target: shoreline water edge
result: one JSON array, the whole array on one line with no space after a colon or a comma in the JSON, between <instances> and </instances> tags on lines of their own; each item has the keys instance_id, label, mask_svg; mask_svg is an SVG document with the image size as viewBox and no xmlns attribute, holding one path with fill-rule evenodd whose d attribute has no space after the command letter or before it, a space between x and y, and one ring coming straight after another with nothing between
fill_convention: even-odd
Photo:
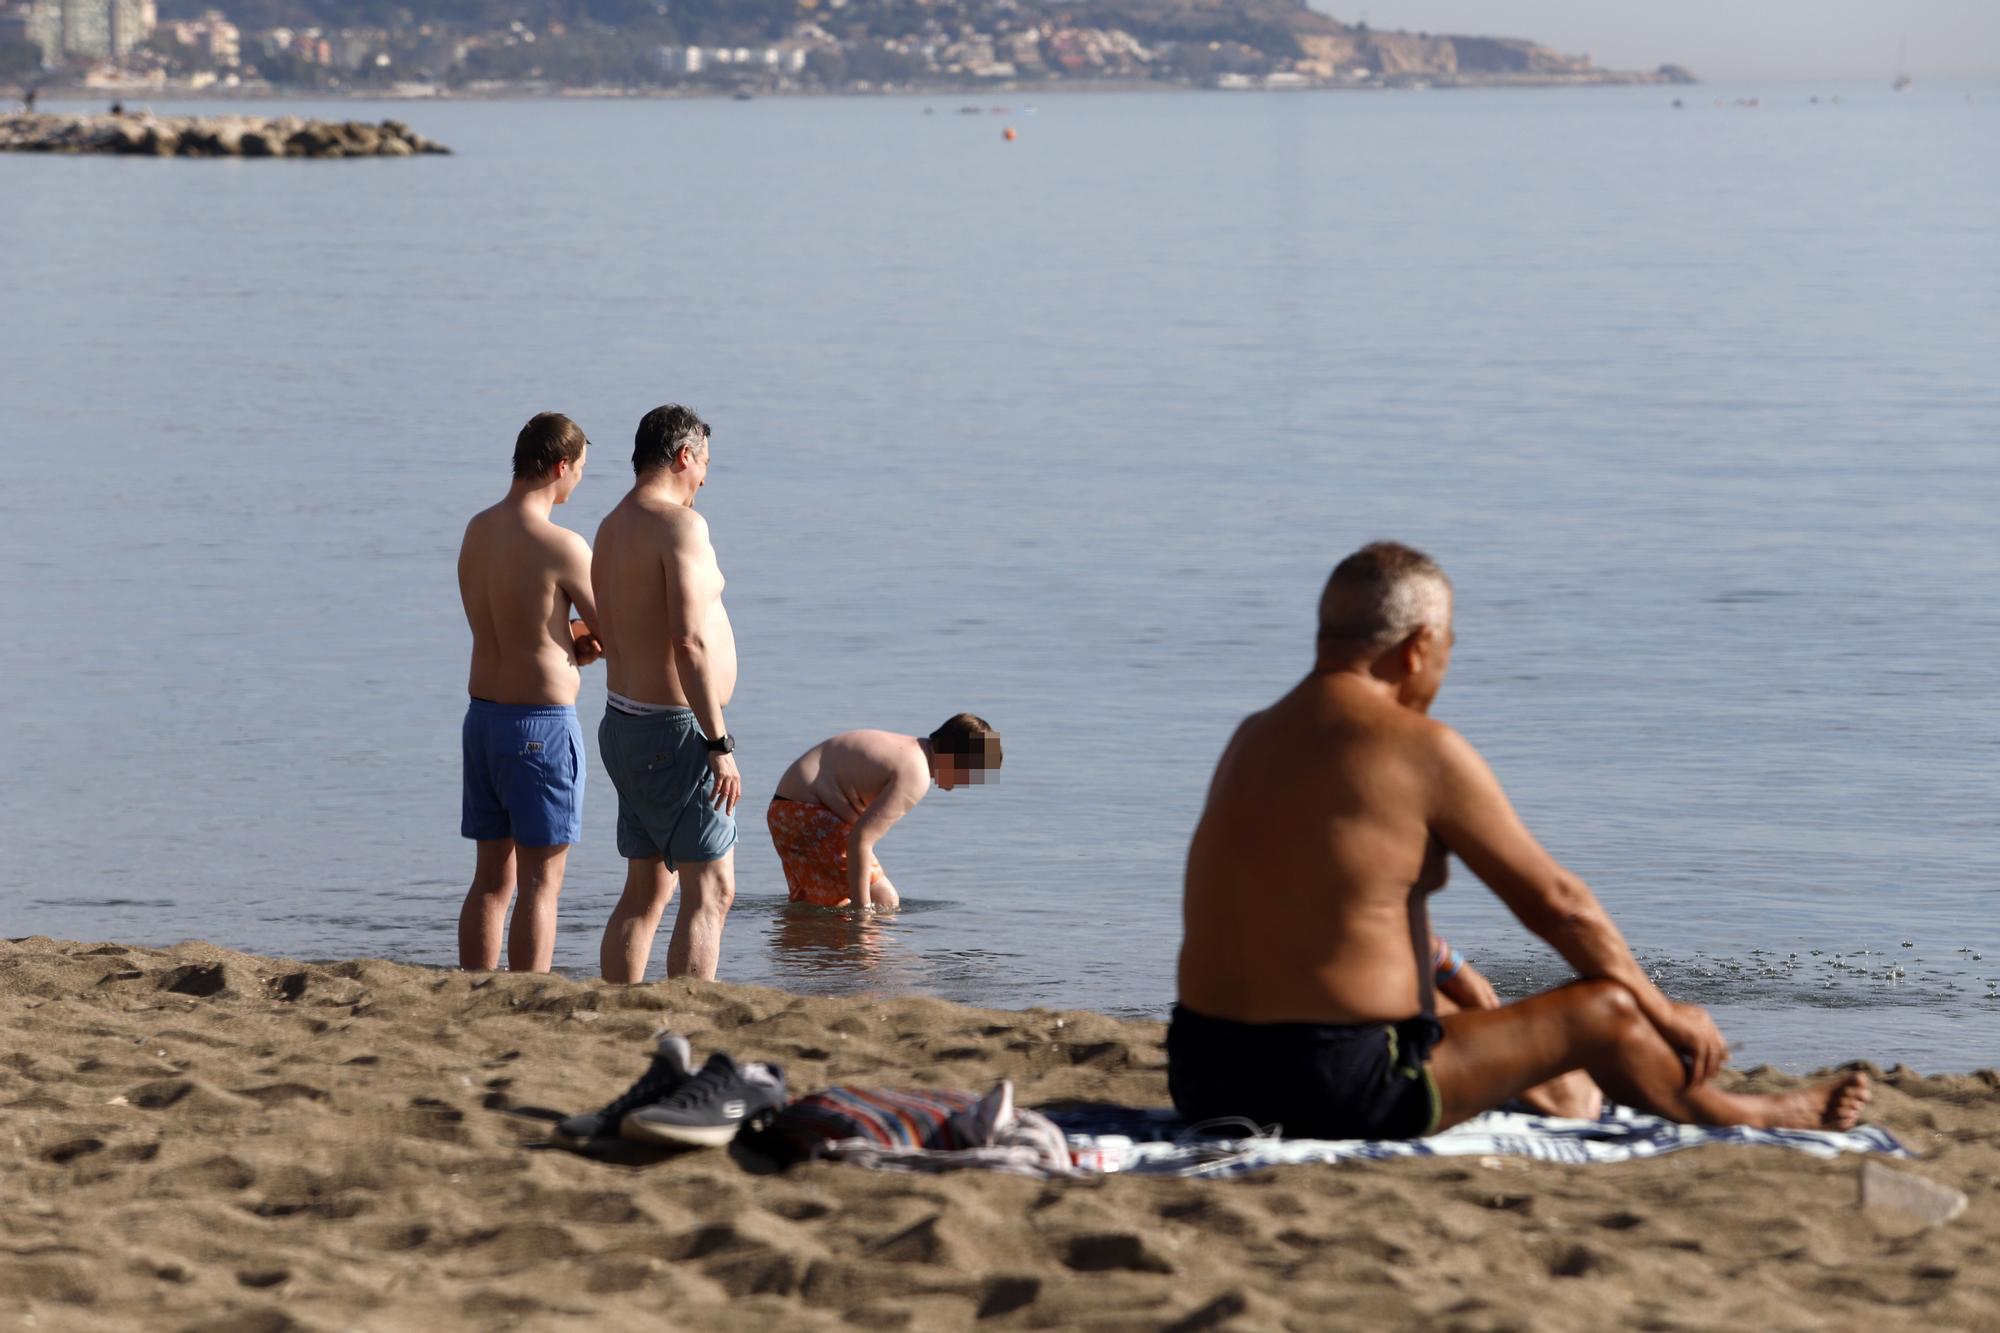
<instances>
[{"instance_id":1,"label":"shoreline water edge","mask_svg":"<svg viewBox=\"0 0 2000 1333\"><path fill-rule=\"evenodd\" d=\"M30 938L0 942L0 1318L40 1328L601 1326L605 1316L671 1314L679 1328L741 1327L758 1318L806 1327L1437 1327L1587 1328L1665 1320L1684 1326L1982 1326L2000 1298L2000 1275L1987 1260L2000 1238L2000 1073L1929 1077L1899 1067L1879 1072L1870 1115L1917 1155L1894 1168L1967 1194L1971 1206L1943 1226L1856 1202L1861 1163L1755 1147L1707 1147L1631 1164L1568 1166L1505 1158L1439 1158L1282 1168L1230 1180L1111 1177L1052 1182L979 1172L925 1178L820 1162L762 1175L720 1149L593 1158L547 1147L554 1117L598 1106L644 1069L650 1033L670 1026L707 1052L781 1063L796 1097L832 1083L983 1089L1008 1077L1025 1107L1066 1101L1165 1104L1161 1024L1076 1011L979 1009L927 998L813 999L757 987L685 980L627 987L555 976L448 971L365 959L312 965L193 943L157 948ZM1782 1089L1799 1081L1763 1068L1724 1075L1740 1087Z\"/></svg>"}]
</instances>

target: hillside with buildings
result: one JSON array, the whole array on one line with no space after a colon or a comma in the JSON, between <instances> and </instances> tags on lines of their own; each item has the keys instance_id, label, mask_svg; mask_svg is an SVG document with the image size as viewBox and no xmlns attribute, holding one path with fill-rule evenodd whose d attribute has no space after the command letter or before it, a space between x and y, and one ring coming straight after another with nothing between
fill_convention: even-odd
<instances>
[{"instance_id":1,"label":"hillside with buildings","mask_svg":"<svg viewBox=\"0 0 2000 1333\"><path fill-rule=\"evenodd\" d=\"M129 91L228 89L470 94L569 89L615 92L889 91L920 88L1042 85L1081 80L1240 87L1303 87L1684 81L1690 76L1673 66L1642 73L1598 70L1588 59L1517 39L1381 32L1337 20L1292 0L645 0L37 0L0 0L0 81Z\"/></svg>"}]
</instances>

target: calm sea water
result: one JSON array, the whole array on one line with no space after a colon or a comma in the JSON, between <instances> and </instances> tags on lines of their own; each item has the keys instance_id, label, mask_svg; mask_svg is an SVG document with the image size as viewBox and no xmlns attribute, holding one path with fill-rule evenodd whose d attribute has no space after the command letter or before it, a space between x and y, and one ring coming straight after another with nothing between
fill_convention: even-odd
<instances>
[{"instance_id":1,"label":"calm sea water","mask_svg":"<svg viewBox=\"0 0 2000 1333\"><path fill-rule=\"evenodd\" d=\"M1160 1013L1171 1000L1181 858L1214 758L1237 718L1283 691L1309 664L1313 598L1335 558L1384 534L1432 549L1458 580L1461 644L1438 711L1482 746L1544 842L1592 882L1664 984L1717 1008L1743 1060L1797 1067L1857 1056L1942 1070L2000 1063L2000 610L2000 336L2000 85L1733 88L1631 89L1402 94L1041 96L1004 114L958 115L959 100L588 102L311 107L335 115L399 115L458 148L451 159L317 164L0 158L0 402L9 468L1 492L0 933L168 942L193 936L256 951L448 963L472 850L455 835L466 640L452 567L463 519L504 491L512 435L538 409L570 412L599 443L565 521L587 534L624 489L630 429L656 402L691 401L717 425L705 496L744 663L731 717L750 794L723 975L797 989ZM821 736L863 724L921 732L960 708L993 718L1008 743L1001 783L929 798L882 848L912 908L885 925L788 910L760 808L786 762ZM584 840L571 859L557 963L587 972L620 881L611 786L594 758ZM1440 927L1511 990L1558 980L1563 967L1463 872L1435 907ZM590 672L581 708L594 733L603 675Z\"/></svg>"}]
</instances>

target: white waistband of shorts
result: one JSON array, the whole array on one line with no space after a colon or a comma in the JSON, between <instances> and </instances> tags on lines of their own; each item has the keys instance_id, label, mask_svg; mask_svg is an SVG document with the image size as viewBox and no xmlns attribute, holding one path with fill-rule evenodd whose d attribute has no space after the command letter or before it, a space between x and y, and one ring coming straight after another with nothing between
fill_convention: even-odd
<instances>
[{"instance_id":1,"label":"white waistband of shorts","mask_svg":"<svg viewBox=\"0 0 2000 1333\"><path fill-rule=\"evenodd\" d=\"M649 716L677 712L691 712L691 709L683 705L659 704L635 700L614 691L607 690L607 702L608 706L622 713L633 716Z\"/></svg>"}]
</instances>

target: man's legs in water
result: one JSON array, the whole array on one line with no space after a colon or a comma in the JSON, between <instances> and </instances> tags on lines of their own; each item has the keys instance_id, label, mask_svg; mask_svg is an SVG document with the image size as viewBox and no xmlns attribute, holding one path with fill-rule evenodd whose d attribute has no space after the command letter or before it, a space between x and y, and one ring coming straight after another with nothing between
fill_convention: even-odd
<instances>
[{"instance_id":1,"label":"man's legs in water","mask_svg":"<svg viewBox=\"0 0 2000 1333\"><path fill-rule=\"evenodd\" d=\"M562 887L569 845L561 844L542 847L517 847L519 894L508 933L507 952L511 972L546 972L551 969L559 897Z\"/></svg>"},{"instance_id":2,"label":"man's legs in water","mask_svg":"<svg viewBox=\"0 0 2000 1333\"><path fill-rule=\"evenodd\" d=\"M716 974L724 925L734 897L733 846L720 859L706 862L681 862L681 873L685 883L667 956L667 977L690 976L712 980Z\"/></svg>"},{"instance_id":3,"label":"man's legs in water","mask_svg":"<svg viewBox=\"0 0 2000 1333\"><path fill-rule=\"evenodd\" d=\"M511 838L477 840L475 873L459 918L458 933L461 969L491 971L498 968L507 909L515 892L515 844Z\"/></svg>"},{"instance_id":4,"label":"man's legs in water","mask_svg":"<svg viewBox=\"0 0 2000 1333\"><path fill-rule=\"evenodd\" d=\"M605 981L628 984L642 982L662 915L674 893L677 880L675 873L667 868L663 855L640 859L629 859L624 891L606 927L600 953L600 967Z\"/></svg>"},{"instance_id":5,"label":"man's legs in water","mask_svg":"<svg viewBox=\"0 0 2000 1333\"><path fill-rule=\"evenodd\" d=\"M1455 1124L1572 1070L1582 1067L1613 1100L1683 1123L1817 1129L1851 1129L1869 1097L1866 1076L1855 1073L1798 1091L1767 1095L1731 1094L1708 1084L1689 1088L1681 1058L1642 1012L1630 990L1610 980L1577 981L1498 1009L1462 1012L1441 1018L1447 1036L1432 1051L1430 1066L1443 1105L1439 1128Z\"/></svg>"}]
</instances>

